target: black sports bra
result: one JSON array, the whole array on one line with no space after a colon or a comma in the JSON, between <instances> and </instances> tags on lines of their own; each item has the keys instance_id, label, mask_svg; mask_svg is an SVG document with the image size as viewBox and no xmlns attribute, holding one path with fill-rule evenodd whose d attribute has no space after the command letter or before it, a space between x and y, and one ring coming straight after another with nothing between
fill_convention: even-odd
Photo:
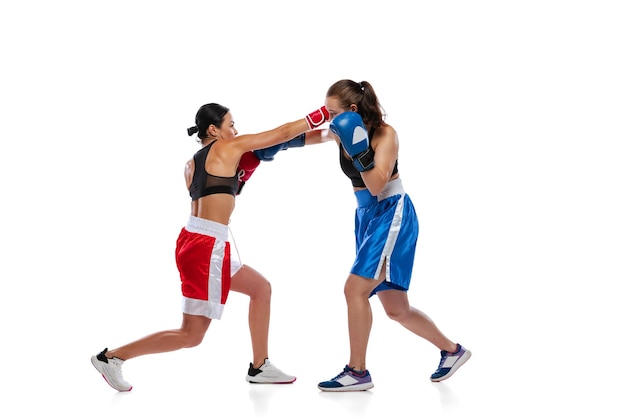
<instances>
[{"instance_id":1,"label":"black sports bra","mask_svg":"<svg viewBox=\"0 0 626 418\"><path fill-rule=\"evenodd\" d=\"M213 194L230 194L235 196L238 186L238 175L236 174L232 177L224 177L212 175L206 171L205 166L207 155L214 141L197 152L194 156L194 160L195 168L193 178L189 190L193 202L201 197Z\"/></svg>"},{"instance_id":2,"label":"black sports bra","mask_svg":"<svg viewBox=\"0 0 626 418\"><path fill-rule=\"evenodd\" d=\"M343 146L342 147L340 143L339 151L340 157L340 165L343 172L351 181L353 187L358 188L362 188L366 186L361 176L361 173L355 168L351 159L346 156ZM398 173L398 161L396 160L393 171L392 176ZM375 128L372 128L368 134L370 139L374 136Z\"/></svg>"}]
</instances>

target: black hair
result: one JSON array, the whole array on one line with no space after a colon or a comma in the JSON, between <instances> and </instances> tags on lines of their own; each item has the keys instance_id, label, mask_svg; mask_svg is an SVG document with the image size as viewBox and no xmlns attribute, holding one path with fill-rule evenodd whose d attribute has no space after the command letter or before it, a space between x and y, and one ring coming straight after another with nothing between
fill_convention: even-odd
<instances>
[{"instance_id":1,"label":"black hair","mask_svg":"<svg viewBox=\"0 0 626 418\"><path fill-rule=\"evenodd\" d=\"M223 124L224 116L230 111L227 107L214 103L209 103L200 107L196 114L195 121L195 126L188 128L187 132L190 137L197 132L200 141L208 137L206 130L211 126L209 125L214 125L219 128Z\"/></svg>"}]
</instances>

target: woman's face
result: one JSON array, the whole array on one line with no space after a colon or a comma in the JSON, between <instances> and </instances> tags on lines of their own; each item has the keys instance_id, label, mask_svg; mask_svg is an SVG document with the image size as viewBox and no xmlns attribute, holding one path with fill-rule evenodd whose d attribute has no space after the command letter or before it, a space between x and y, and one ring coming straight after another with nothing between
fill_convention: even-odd
<instances>
[{"instance_id":1,"label":"woman's face","mask_svg":"<svg viewBox=\"0 0 626 418\"><path fill-rule=\"evenodd\" d=\"M220 128L216 128L217 132L217 136L222 139L231 140L235 138L238 134L238 132L234 126L234 121L230 112L230 111L225 114Z\"/></svg>"},{"instance_id":2,"label":"woman's face","mask_svg":"<svg viewBox=\"0 0 626 418\"><path fill-rule=\"evenodd\" d=\"M344 109L342 108L338 97L334 96L328 96L325 101L325 105L329 113L330 117L331 120L338 115L348 110L349 109Z\"/></svg>"},{"instance_id":3,"label":"woman's face","mask_svg":"<svg viewBox=\"0 0 626 418\"><path fill-rule=\"evenodd\" d=\"M325 105L329 113L331 120L338 115L347 111L356 111L356 105L352 105L347 108L343 108L338 97L336 96L328 96L326 98Z\"/></svg>"}]
</instances>

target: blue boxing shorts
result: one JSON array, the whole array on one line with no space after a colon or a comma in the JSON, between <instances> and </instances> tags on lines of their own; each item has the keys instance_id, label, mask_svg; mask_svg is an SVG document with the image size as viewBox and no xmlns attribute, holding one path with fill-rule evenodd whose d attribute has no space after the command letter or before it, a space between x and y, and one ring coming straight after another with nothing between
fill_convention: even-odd
<instances>
[{"instance_id":1,"label":"blue boxing shorts","mask_svg":"<svg viewBox=\"0 0 626 418\"><path fill-rule=\"evenodd\" d=\"M356 191L357 207L355 214L356 257L350 273L369 279L378 279L384 266L384 280L371 292L370 297L380 291L391 289L407 291L410 285L419 229L417 216L411 200L404 190L400 179L396 179L387 184L381 194L373 197L367 189Z\"/></svg>"}]
</instances>

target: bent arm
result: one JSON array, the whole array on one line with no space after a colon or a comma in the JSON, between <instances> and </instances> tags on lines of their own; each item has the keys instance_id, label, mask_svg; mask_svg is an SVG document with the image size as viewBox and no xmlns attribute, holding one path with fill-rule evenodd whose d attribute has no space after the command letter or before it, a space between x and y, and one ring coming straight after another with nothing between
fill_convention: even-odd
<instances>
[{"instance_id":1,"label":"bent arm","mask_svg":"<svg viewBox=\"0 0 626 418\"><path fill-rule=\"evenodd\" d=\"M372 145L374 149L375 153L374 159L375 165L373 169L360 173L366 186L372 195L376 195L380 194L392 176L393 170L398 157L399 145L398 139L395 130L388 126L382 133L381 131L382 136L376 139Z\"/></svg>"}]
</instances>

